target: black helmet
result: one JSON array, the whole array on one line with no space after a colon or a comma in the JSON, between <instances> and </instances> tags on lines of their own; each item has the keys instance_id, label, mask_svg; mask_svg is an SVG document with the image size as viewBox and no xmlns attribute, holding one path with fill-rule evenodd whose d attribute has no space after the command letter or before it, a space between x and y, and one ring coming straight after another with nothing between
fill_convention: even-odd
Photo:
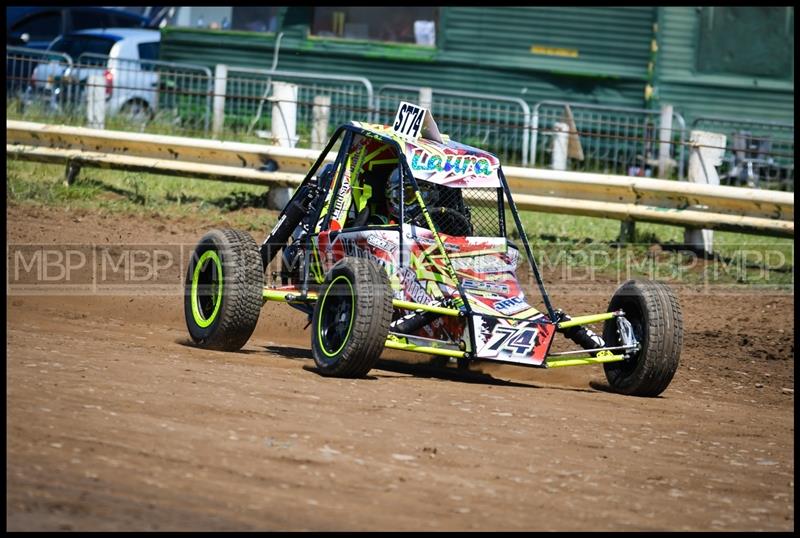
<instances>
[{"instance_id":1,"label":"black helmet","mask_svg":"<svg viewBox=\"0 0 800 538\"><path fill-rule=\"evenodd\" d=\"M401 188L404 188L403 197L407 217L413 217L421 211L414 191L410 182L403 183L401 180L400 168L395 168L390 175L386 185L386 196L387 206L390 216L395 219L399 220L400 212L400 200ZM426 207L431 207L438 201L438 192L435 184L420 180L417 180L419 192Z\"/></svg>"}]
</instances>

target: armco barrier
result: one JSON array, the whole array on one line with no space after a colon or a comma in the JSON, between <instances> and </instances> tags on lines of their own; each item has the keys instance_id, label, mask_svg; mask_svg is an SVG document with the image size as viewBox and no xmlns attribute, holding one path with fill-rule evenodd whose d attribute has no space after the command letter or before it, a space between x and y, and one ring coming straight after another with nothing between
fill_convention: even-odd
<instances>
[{"instance_id":1,"label":"armco barrier","mask_svg":"<svg viewBox=\"0 0 800 538\"><path fill-rule=\"evenodd\" d=\"M658 222L671 225L735 231L756 234L793 237L793 193L733 187L722 187L654 179L512 167L504 170L517 205L521 209L638 221ZM7 154L25 159L119 168L203 178L278 186L297 184L319 156L318 151L281 147L50 125L7 120ZM267 164L270 172L258 171Z\"/></svg>"}]
</instances>

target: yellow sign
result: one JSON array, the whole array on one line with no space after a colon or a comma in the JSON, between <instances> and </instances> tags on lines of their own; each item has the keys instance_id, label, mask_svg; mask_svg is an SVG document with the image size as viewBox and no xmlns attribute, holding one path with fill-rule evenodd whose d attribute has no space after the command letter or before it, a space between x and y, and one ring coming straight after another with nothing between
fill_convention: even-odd
<instances>
[{"instance_id":1,"label":"yellow sign","mask_svg":"<svg viewBox=\"0 0 800 538\"><path fill-rule=\"evenodd\" d=\"M552 47L540 45L533 45L530 50L532 54L536 54L550 56L555 56L576 58L580 55L577 49L569 49L557 47Z\"/></svg>"}]
</instances>

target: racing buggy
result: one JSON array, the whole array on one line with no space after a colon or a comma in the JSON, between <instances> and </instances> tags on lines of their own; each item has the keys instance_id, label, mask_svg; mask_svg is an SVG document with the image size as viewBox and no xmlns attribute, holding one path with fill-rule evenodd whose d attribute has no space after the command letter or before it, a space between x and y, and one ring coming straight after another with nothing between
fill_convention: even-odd
<instances>
[{"instance_id":1,"label":"racing buggy","mask_svg":"<svg viewBox=\"0 0 800 538\"><path fill-rule=\"evenodd\" d=\"M392 126L354 122L340 125L279 216L277 223L260 246L245 232L228 229L210 231L200 241L191 257L185 283L185 318L192 340L203 348L237 351L250 339L265 303L283 302L309 316L312 355L319 372L328 376L359 377L367 375L385 348L421 353L468 368L470 361L495 361L533 367L549 368L602 363L610 387L619 393L655 397L666 389L677 370L682 341L682 317L677 298L665 283L629 280L616 289L605 313L573 317L552 306L499 160L495 155L457 142L440 133L429 111L410 103L401 103ZM534 281L543 301L541 311L529 302L520 283L523 278ZM573 342L566 351L551 350L558 333ZM587 326L603 323L598 335Z\"/></svg>"}]
</instances>

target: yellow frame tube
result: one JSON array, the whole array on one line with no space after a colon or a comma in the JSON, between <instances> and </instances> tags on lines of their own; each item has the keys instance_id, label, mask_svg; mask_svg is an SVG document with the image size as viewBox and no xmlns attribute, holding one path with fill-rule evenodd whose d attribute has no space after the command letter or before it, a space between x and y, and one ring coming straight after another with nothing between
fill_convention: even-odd
<instances>
[{"instance_id":1,"label":"yellow frame tube","mask_svg":"<svg viewBox=\"0 0 800 538\"><path fill-rule=\"evenodd\" d=\"M298 297L300 296L300 291L274 290L264 289L262 293L264 300L281 301L286 301L286 295L294 295ZM309 300L313 301L317 299L317 294L313 292L309 292L306 298Z\"/></svg>"},{"instance_id":2,"label":"yellow frame tube","mask_svg":"<svg viewBox=\"0 0 800 538\"><path fill-rule=\"evenodd\" d=\"M612 355L608 356L590 357L583 358L561 359L548 359L546 362L547 367L551 368L582 365L596 364L601 363L614 362L624 360L624 355Z\"/></svg>"},{"instance_id":3,"label":"yellow frame tube","mask_svg":"<svg viewBox=\"0 0 800 538\"><path fill-rule=\"evenodd\" d=\"M438 355L461 358L466 356L466 352L443 349L425 346L419 346L412 344L406 344L392 340L387 339L385 343L385 347L392 349Z\"/></svg>"},{"instance_id":4,"label":"yellow frame tube","mask_svg":"<svg viewBox=\"0 0 800 538\"><path fill-rule=\"evenodd\" d=\"M393 307L411 310L422 310L444 315L454 316L458 316L462 313L460 310L435 306L416 303L397 299L392 299Z\"/></svg>"},{"instance_id":5,"label":"yellow frame tube","mask_svg":"<svg viewBox=\"0 0 800 538\"><path fill-rule=\"evenodd\" d=\"M411 310L420 310L427 311L443 315L453 316L457 317L461 315L460 310L416 303L397 299L392 299L393 307ZM291 294L299 297L300 293L299 291L276 290L264 289L262 293L264 300L281 301L286 301L286 296ZM314 291L307 294L306 300L313 301L317 300L317 295Z\"/></svg>"},{"instance_id":6,"label":"yellow frame tube","mask_svg":"<svg viewBox=\"0 0 800 538\"><path fill-rule=\"evenodd\" d=\"M563 329L575 326L594 323L610 319L616 316L616 312L607 312L607 313L592 315L576 317L564 322L559 323L558 328Z\"/></svg>"}]
</instances>

